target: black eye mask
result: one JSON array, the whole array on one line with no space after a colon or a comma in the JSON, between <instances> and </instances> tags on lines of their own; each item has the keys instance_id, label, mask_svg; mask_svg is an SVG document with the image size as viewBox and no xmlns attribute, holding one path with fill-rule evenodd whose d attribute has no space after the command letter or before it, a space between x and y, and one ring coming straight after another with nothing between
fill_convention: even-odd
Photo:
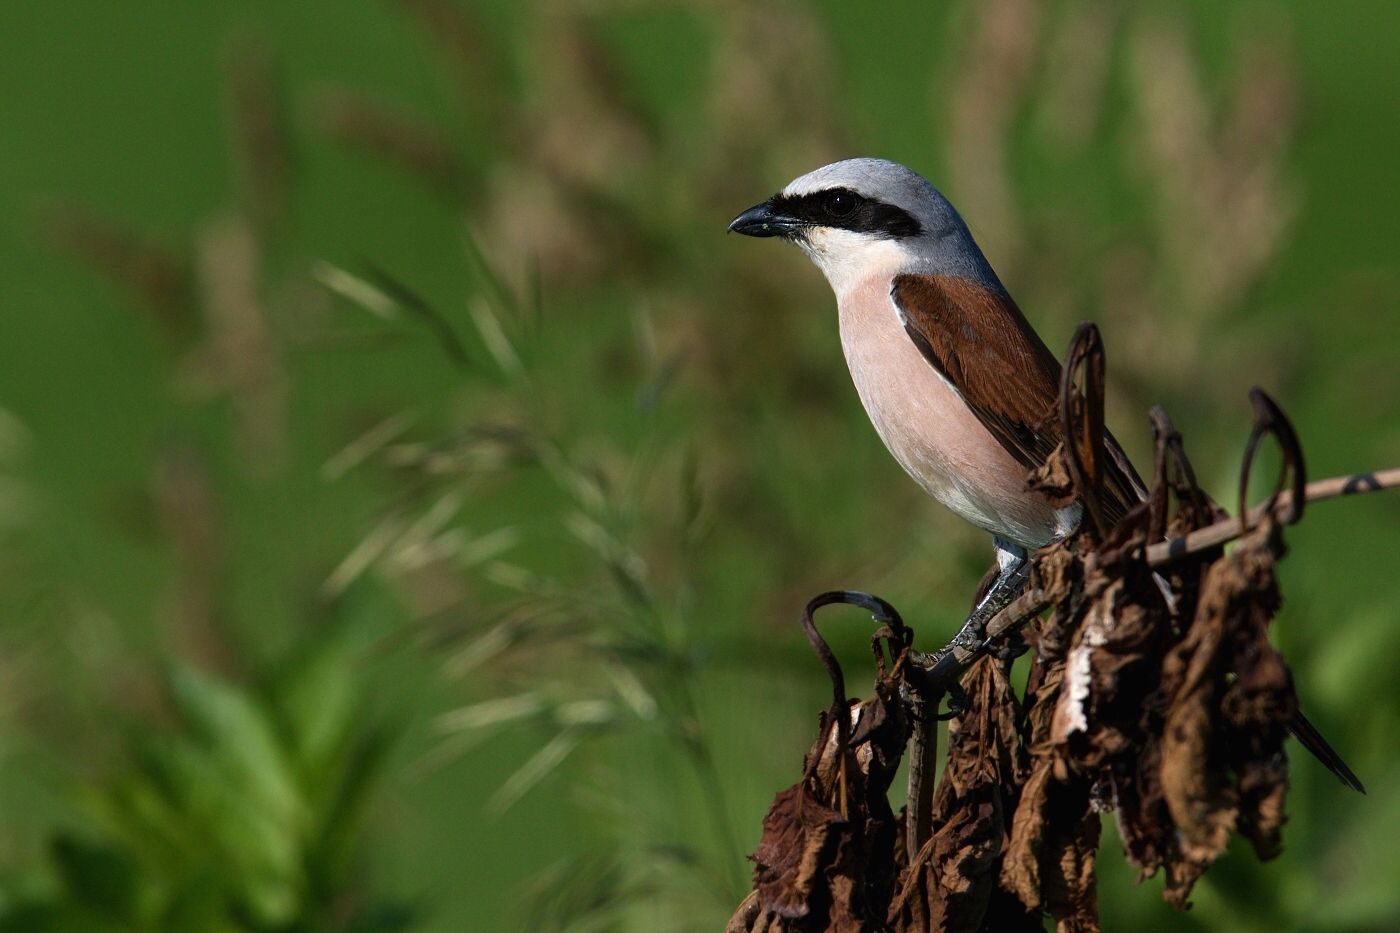
<instances>
[{"instance_id":1,"label":"black eye mask","mask_svg":"<svg viewBox=\"0 0 1400 933\"><path fill-rule=\"evenodd\" d=\"M769 203L775 214L797 220L807 225L837 228L889 239L900 239L919 235L923 229L914 217L899 207L877 200L865 197L847 188L834 188L797 196L777 195Z\"/></svg>"}]
</instances>

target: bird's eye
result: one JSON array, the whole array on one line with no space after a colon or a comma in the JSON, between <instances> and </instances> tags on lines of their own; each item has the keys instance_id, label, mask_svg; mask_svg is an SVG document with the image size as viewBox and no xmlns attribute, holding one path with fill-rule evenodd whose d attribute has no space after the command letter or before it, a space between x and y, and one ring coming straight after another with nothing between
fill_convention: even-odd
<instances>
[{"instance_id":1,"label":"bird's eye","mask_svg":"<svg viewBox=\"0 0 1400 933\"><path fill-rule=\"evenodd\" d=\"M841 191L835 191L827 195L824 206L828 214L837 218L845 218L853 212L857 204L857 198L849 192Z\"/></svg>"}]
</instances>

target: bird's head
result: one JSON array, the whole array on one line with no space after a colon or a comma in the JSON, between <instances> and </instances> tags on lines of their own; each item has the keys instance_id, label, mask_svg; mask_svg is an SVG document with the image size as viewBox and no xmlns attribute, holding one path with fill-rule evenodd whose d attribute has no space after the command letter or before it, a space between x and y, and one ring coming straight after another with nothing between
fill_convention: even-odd
<instances>
[{"instance_id":1,"label":"bird's head","mask_svg":"<svg viewBox=\"0 0 1400 933\"><path fill-rule=\"evenodd\" d=\"M958 275L1001 290L1001 286L957 211L932 184L907 166L881 159L859 158L829 164L794 180L770 199L741 213L729 226L729 231L757 237L782 237L798 244L826 275L837 292L859 280L882 273L919 272Z\"/></svg>"}]
</instances>

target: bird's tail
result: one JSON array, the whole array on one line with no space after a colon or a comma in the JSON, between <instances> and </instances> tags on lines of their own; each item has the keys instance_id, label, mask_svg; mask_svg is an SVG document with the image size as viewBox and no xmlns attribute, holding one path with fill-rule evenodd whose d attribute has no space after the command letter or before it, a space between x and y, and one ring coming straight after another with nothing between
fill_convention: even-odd
<instances>
[{"instance_id":1,"label":"bird's tail","mask_svg":"<svg viewBox=\"0 0 1400 933\"><path fill-rule=\"evenodd\" d=\"M1366 794L1364 786L1341 757L1303 714L1300 710L1296 710L1289 727L1290 732L1305 748L1346 785L1363 794Z\"/></svg>"}]
</instances>

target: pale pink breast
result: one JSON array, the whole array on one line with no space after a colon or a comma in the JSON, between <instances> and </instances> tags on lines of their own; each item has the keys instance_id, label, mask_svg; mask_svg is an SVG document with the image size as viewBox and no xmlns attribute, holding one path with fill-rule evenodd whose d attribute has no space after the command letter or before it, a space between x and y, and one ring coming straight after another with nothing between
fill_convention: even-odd
<instances>
[{"instance_id":1,"label":"pale pink breast","mask_svg":"<svg viewBox=\"0 0 1400 933\"><path fill-rule=\"evenodd\" d=\"M842 345L857 392L877 432L894 457L924 489L961 517L992 533L1030 548L1042 546L1066 532L1065 521L1042 497L1025 489L1026 471L985 428L950 384L928 363L907 334L889 293L890 278L884 276L868 279L838 295Z\"/></svg>"}]
</instances>

